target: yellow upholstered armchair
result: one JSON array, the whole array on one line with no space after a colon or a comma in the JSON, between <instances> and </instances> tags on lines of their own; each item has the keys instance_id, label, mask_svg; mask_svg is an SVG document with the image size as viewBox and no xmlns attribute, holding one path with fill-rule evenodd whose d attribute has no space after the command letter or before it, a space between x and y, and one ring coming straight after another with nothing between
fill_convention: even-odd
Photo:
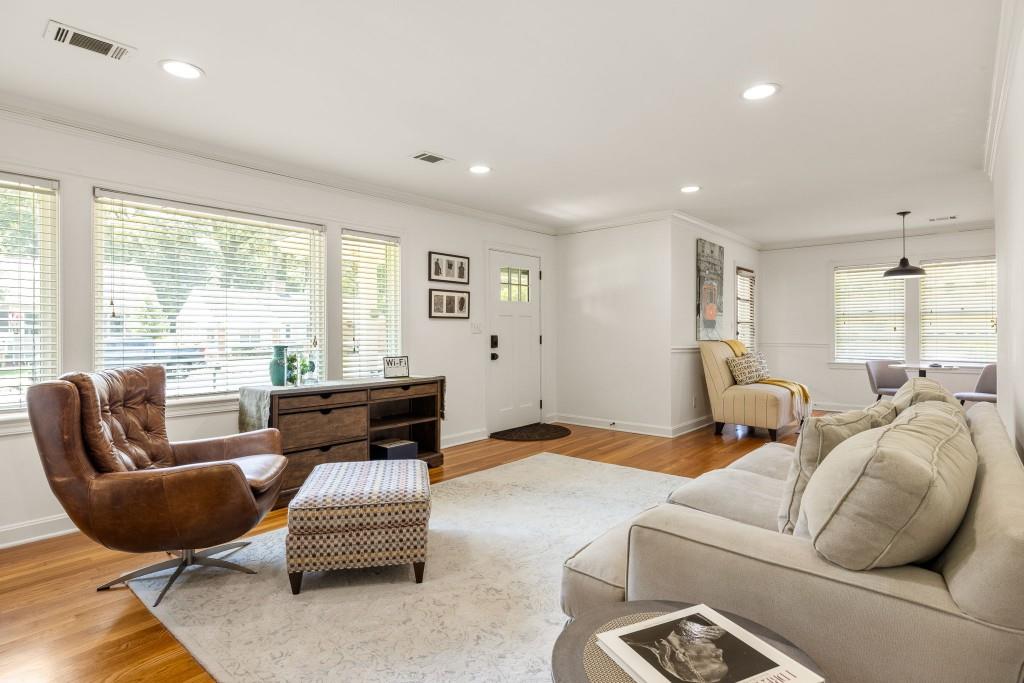
<instances>
[{"instance_id":1,"label":"yellow upholstered armchair","mask_svg":"<svg viewBox=\"0 0 1024 683\"><path fill-rule=\"evenodd\" d=\"M699 345L716 434L721 434L725 423L738 424L768 430L771 440L776 440L780 429L793 425L800 425L809 407L803 397L789 388L775 384L759 383L740 385L736 384L726 360L735 356L733 349L725 341L702 341Z\"/></svg>"}]
</instances>

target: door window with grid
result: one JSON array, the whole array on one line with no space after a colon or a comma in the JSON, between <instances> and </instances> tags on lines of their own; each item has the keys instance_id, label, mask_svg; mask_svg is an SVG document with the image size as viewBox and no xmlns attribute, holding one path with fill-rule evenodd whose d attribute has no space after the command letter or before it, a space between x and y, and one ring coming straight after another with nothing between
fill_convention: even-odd
<instances>
[{"instance_id":1,"label":"door window with grid","mask_svg":"<svg viewBox=\"0 0 1024 683\"><path fill-rule=\"evenodd\" d=\"M95 365L102 368L154 363L166 366L168 397L231 392L246 384L263 384L269 381L268 366L274 345L288 345L288 353L304 354L318 366L322 359L323 319L323 227L124 194L97 189L95 201Z\"/></svg>"},{"instance_id":2,"label":"door window with grid","mask_svg":"<svg viewBox=\"0 0 1024 683\"><path fill-rule=\"evenodd\" d=\"M530 303L530 270L512 267L501 267L500 272L500 281L499 298L501 302Z\"/></svg>"},{"instance_id":3,"label":"door window with grid","mask_svg":"<svg viewBox=\"0 0 1024 683\"><path fill-rule=\"evenodd\" d=\"M747 348L752 350L756 348L755 297L755 275L753 271L739 266L736 270L736 336Z\"/></svg>"},{"instance_id":4,"label":"door window with grid","mask_svg":"<svg viewBox=\"0 0 1024 683\"><path fill-rule=\"evenodd\" d=\"M0 413L25 409L25 391L34 383L55 378L58 369L57 310L57 182L0 173Z\"/></svg>"},{"instance_id":5,"label":"door window with grid","mask_svg":"<svg viewBox=\"0 0 1024 683\"><path fill-rule=\"evenodd\" d=\"M342 366L344 379L383 376L383 357L401 354L401 292L400 243L397 238L346 230L342 236Z\"/></svg>"}]
</instances>

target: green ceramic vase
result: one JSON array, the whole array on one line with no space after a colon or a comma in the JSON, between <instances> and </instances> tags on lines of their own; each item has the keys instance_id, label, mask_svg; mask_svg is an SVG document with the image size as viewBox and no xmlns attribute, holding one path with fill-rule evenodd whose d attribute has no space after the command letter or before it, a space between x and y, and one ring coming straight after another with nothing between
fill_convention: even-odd
<instances>
[{"instance_id":1,"label":"green ceramic vase","mask_svg":"<svg viewBox=\"0 0 1024 683\"><path fill-rule=\"evenodd\" d=\"M272 386L284 386L286 378L286 365L287 345L275 345L273 348L273 356L269 366L270 378Z\"/></svg>"}]
</instances>

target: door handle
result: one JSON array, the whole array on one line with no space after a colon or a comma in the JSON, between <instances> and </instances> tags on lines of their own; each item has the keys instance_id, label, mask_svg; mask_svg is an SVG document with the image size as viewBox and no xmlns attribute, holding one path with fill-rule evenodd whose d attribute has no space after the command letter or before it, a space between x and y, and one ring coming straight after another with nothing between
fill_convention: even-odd
<instances>
[{"instance_id":1,"label":"door handle","mask_svg":"<svg viewBox=\"0 0 1024 683\"><path fill-rule=\"evenodd\" d=\"M499 355L497 353L493 353L493 351L490 355L490 359L493 361L497 360L499 359Z\"/></svg>"}]
</instances>

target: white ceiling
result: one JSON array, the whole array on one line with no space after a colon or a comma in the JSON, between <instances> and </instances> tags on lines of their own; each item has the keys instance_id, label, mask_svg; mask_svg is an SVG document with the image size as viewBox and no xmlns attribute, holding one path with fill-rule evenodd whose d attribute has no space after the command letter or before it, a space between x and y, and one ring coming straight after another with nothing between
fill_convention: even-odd
<instances>
[{"instance_id":1,"label":"white ceiling","mask_svg":"<svg viewBox=\"0 0 1024 683\"><path fill-rule=\"evenodd\" d=\"M77 114L254 158L405 191L507 216L558 231L651 211L677 209L765 244L880 231L897 226L896 210L913 209L911 225L926 225L928 216L956 214L965 223L992 219L992 191L982 168L1000 0L639 0L431 0L427 2L344 0L313 2L176 0L172 2L35 0L5 3L0 13L0 92ZM52 18L138 48L131 61L119 63L42 40L46 21ZM174 56L205 68L208 77L189 83L163 74L156 62ZM780 82L781 95L752 104L739 98L744 86L761 81ZM425 149L457 160L434 167L409 158ZM493 166L490 177L471 176L465 169L476 161ZM677 188L691 182L705 188L695 195L681 195Z\"/></svg>"}]
</instances>

